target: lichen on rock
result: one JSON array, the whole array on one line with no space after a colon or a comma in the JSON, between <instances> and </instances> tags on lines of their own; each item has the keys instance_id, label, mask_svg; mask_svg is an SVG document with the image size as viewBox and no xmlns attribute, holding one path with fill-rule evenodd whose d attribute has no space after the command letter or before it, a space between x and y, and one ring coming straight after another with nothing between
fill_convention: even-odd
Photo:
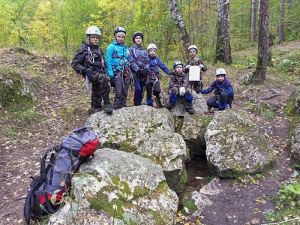
<instances>
[{"instance_id":1,"label":"lichen on rock","mask_svg":"<svg viewBox=\"0 0 300 225\"><path fill-rule=\"evenodd\" d=\"M266 137L255 130L255 125L245 111L237 111L227 110L222 112L217 112L213 120L209 125L205 134L205 138L207 145L206 153L208 164L212 170L213 170L221 177L236 177L242 174L253 174L262 172L271 167L274 162L276 157L272 148Z\"/></svg>"}]
</instances>

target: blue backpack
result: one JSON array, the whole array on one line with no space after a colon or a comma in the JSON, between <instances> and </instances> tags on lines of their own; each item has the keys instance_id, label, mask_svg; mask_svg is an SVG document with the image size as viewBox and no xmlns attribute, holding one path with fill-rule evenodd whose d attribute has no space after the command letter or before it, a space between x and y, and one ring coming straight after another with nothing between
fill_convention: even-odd
<instances>
[{"instance_id":1,"label":"blue backpack","mask_svg":"<svg viewBox=\"0 0 300 225\"><path fill-rule=\"evenodd\" d=\"M41 159L40 171L40 175L36 177L31 177L32 179L30 186L29 192L26 198L24 208L24 216L26 224L30 224L30 219L38 219L45 215L52 214L56 212L59 208L65 195L69 193L71 186L71 175L76 172L77 172L81 164L88 159L92 157L97 148L101 146L96 134L84 126L83 128L74 130L71 135L65 138L62 143L47 150Z\"/></svg>"}]
</instances>

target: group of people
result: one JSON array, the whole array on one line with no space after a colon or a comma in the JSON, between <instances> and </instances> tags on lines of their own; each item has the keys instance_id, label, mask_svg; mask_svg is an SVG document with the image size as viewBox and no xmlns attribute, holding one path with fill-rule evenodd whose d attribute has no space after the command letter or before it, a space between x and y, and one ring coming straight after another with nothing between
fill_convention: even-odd
<instances>
[{"instance_id":1,"label":"group of people","mask_svg":"<svg viewBox=\"0 0 300 225\"><path fill-rule=\"evenodd\" d=\"M191 66L199 66L201 71L206 71L207 69L202 60L197 57L198 50L197 46L192 45L188 48L189 54L189 58L185 64L180 61L175 61L173 67L173 71L169 70L167 66L163 63L156 54L157 46L152 43L148 45L147 50L142 47L144 37L141 32L135 32L132 37L133 45L129 48L125 45L126 30L119 26L114 29L114 40L107 48L105 58L103 52L99 45L99 41L101 33L99 28L95 26L90 26L86 32L88 41L82 45L80 49L76 52L71 65L74 70L85 78L87 87L87 92L89 92L89 84L92 83L92 87L91 108L93 113L100 111L102 102L104 103L104 110L107 114L111 114L115 110L126 107L126 101L130 85L134 86L134 106L142 105L144 89L147 93L146 102L147 106L153 106L153 94L155 97L157 107L163 107L161 99L160 74L159 68L169 76L169 89L168 87L169 100L164 107L170 109L174 108L178 98L181 97L184 99L187 112L192 114L194 113L192 92L194 89L197 93L208 94L215 90L215 96L208 99L207 104L209 108L218 108L220 111L226 109L234 94L230 81L226 77L226 71L221 68L216 70L216 79L207 90L202 89L202 81L189 81L188 75ZM111 86L114 87L115 97L112 105L109 96Z\"/></svg>"}]
</instances>

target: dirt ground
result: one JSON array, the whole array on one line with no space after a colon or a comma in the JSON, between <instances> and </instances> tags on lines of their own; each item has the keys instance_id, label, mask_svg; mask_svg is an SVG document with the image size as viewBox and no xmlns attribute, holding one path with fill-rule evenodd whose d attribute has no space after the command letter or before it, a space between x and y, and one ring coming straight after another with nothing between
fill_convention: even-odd
<instances>
[{"instance_id":1,"label":"dirt ground","mask_svg":"<svg viewBox=\"0 0 300 225\"><path fill-rule=\"evenodd\" d=\"M33 72L42 76L42 81L38 82L35 99L37 103L35 110L41 115L41 119L32 119L24 123L11 119L10 112L1 113L0 124L1 128L0 133L0 195L2 199L0 206L0 224L24 224L23 217L23 206L31 176L38 173L40 157L47 147L57 144L69 133L74 129L83 125L88 116L89 102L89 97L85 96L83 79L72 71L68 60L57 57L46 57L17 53L8 49L3 49L0 53L0 67L10 66L20 68L25 74ZM257 122L257 130L267 133L278 154L278 159L272 170L261 177L254 180L239 180L221 179L220 182L223 192L218 195L212 197L213 206L205 208L199 221L207 225L229 225L262 224L264 220L263 213L275 210L270 197L276 193L281 185L290 178L293 171L287 146L289 122L283 112L283 107L292 91L292 86L287 83L283 85L271 74L265 84L258 87L249 86L245 87L239 84L238 78L242 72L231 67L226 67L229 73L237 94L232 109L239 108L245 108L249 98L261 99L267 96L272 97L265 101L272 104L276 111L276 117L267 120L252 112L252 119ZM214 176L208 172L205 160L199 159L188 164L189 178L187 190L198 190ZM205 87L213 80L215 67L211 66L205 81ZM195 224L195 218L185 218L178 224L186 224L188 220L190 224ZM287 47L293 49L300 46L300 41ZM205 177L204 181L195 180L196 175ZM268 95L277 89L276 96Z\"/></svg>"}]
</instances>

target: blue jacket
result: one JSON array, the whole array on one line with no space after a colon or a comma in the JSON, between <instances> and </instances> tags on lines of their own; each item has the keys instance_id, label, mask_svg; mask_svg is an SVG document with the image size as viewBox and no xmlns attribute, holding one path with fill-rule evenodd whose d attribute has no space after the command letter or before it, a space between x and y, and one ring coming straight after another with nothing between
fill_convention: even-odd
<instances>
[{"instance_id":1,"label":"blue jacket","mask_svg":"<svg viewBox=\"0 0 300 225\"><path fill-rule=\"evenodd\" d=\"M106 52L106 56L107 72L109 77L113 77L115 74L115 73L124 69L124 66L129 66L129 54L128 47L124 44L120 44L115 41L117 40L114 40L107 48Z\"/></svg>"},{"instance_id":2,"label":"blue jacket","mask_svg":"<svg viewBox=\"0 0 300 225\"><path fill-rule=\"evenodd\" d=\"M229 96L233 96L234 94L233 88L229 80L225 78L223 82L220 83L216 80L211 84L209 88L201 90L200 94L208 94L215 90L215 94L218 95L223 91L225 91Z\"/></svg>"},{"instance_id":3,"label":"blue jacket","mask_svg":"<svg viewBox=\"0 0 300 225\"><path fill-rule=\"evenodd\" d=\"M141 46L134 44L133 46L129 48L130 58L130 67L132 71L136 73L140 70L144 70L149 71L149 66L150 68L149 62L149 58L147 54L147 51Z\"/></svg>"},{"instance_id":4,"label":"blue jacket","mask_svg":"<svg viewBox=\"0 0 300 225\"><path fill-rule=\"evenodd\" d=\"M152 57L149 56L150 60L150 72L154 72L155 74L159 74L159 68L161 68L166 74L171 75L172 73L168 68L167 66L162 63L160 59L156 56Z\"/></svg>"}]
</instances>

